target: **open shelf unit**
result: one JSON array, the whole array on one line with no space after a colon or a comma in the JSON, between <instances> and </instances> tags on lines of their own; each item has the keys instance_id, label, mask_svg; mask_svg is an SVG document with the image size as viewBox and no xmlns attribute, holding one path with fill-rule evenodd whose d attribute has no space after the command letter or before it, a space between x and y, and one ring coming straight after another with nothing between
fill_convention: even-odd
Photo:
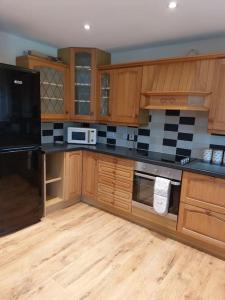
<instances>
[{"instance_id":1,"label":"open shelf unit","mask_svg":"<svg viewBox=\"0 0 225 300\"><path fill-rule=\"evenodd\" d=\"M46 154L45 159L45 214L47 214L61 207L63 207L64 203L64 194L63 196L64 190L64 153L49 153L51 154Z\"/></svg>"}]
</instances>

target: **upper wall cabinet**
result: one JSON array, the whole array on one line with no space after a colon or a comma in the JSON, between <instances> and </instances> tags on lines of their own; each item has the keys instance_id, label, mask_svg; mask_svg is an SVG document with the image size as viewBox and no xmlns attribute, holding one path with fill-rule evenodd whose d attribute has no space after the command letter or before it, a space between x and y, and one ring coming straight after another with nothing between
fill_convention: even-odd
<instances>
[{"instance_id":1,"label":"upper wall cabinet","mask_svg":"<svg viewBox=\"0 0 225 300\"><path fill-rule=\"evenodd\" d=\"M213 93L213 100L212 98L209 114L209 130L211 133L224 134L225 134L225 59L221 59L216 61L216 70L214 78Z\"/></svg>"},{"instance_id":2,"label":"upper wall cabinet","mask_svg":"<svg viewBox=\"0 0 225 300\"><path fill-rule=\"evenodd\" d=\"M192 110L208 111L212 93L214 76L215 74L216 60L212 59L210 60L180 61L170 61L168 62L144 66L143 69L142 94L141 107L148 109L169 109Z\"/></svg>"},{"instance_id":3,"label":"upper wall cabinet","mask_svg":"<svg viewBox=\"0 0 225 300\"><path fill-rule=\"evenodd\" d=\"M68 115L69 113L68 109L69 91L69 68L65 64L53 62L49 60L37 57L26 55L28 56L23 56L17 57L16 61L17 65L36 70L40 71L41 98L41 116L43 121L58 120L64 120L68 119Z\"/></svg>"},{"instance_id":4,"label":"upper wall cabinet","mask_svg":"<svg viewBox=\"0 0 225 300\"><path fill-rule=\"evenodd\" d=\"M98 121L108 122L125 125L136 126L148 123L148 112L140 109L141 81L142 83L142 67L130 67L126 68L118 68L99 70L98 99Z\"/></svg>"},{"instance_id":5,"label":"upper wall cabinet","mask_svg":"<svg viewBox=\"0 0 225 300\"><path fill-rule=\"evenodd\" d=\"M141 114L139 110L140 110L140 99L142 76L142 67L132 67L134 68L129 68L115 69L113 73L113 88L112 95L113 93L112 114L112 121L119 123L124 123L132 125L139 125L141 122L140 118Z\"/></svg>"},{"instance_id":6,"label":"upper wall cabinet","mask_svg":"<svg viewBox=\"0 0 225 300\"><path fill-rule=\"evenodd\" d=\"M98 76L97 93L98 97L97 104L97 117L98 121L107 122L111 121L112 117L112 101L113 95L112 97L113 87L113 71L111 70L105 70L103 71L99 71Z\"/></svg>"},{"instance_id":7,"label":"upper wall cabinet","mask_svg":"<svg viewBox=\"0 0 225 300\"><path fill-rule=\"evenodd\" d=\"M88 48L66 48L58 50L58 55L64 62L69 64L70 68L70 119L77 121L96 121L97 103L97 91L96 87L97 67L103 64L109 64L111 60L110 54L98 49Z\"/></svg>"}]
</instances>

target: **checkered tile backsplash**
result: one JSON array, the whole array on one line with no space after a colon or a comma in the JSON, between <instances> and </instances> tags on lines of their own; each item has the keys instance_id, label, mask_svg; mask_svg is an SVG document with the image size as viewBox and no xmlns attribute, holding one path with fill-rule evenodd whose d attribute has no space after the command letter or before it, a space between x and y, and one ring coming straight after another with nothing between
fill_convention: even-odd
<instances>
[{"instance_id":1,"label":"checkered tile backsplash","mask_svg":"<svg viewBox=\"0 0 225 300\"><path fill-rule=\"evenodd\" d=\"M212 135L207 132L208 120L207 113L203 112L181 111L164 111L161 110L150 112L148 126L144 127L135 128L123 126L118 126L98 124L61 123L42 123L42 143L52 143L56 141L61 141L66 140L66 132L68 126L92 127L97 129L98 135L98 143L128 147L171 154L176 154L198 158L201 158L203 150L207 148L221 149L225 150L225 136Z\"/></svg>"}]
</instances>

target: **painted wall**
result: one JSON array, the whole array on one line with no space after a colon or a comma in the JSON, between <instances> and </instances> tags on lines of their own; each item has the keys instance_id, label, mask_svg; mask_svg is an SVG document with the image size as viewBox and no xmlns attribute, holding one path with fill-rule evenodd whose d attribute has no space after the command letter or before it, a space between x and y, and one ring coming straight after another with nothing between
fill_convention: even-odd
<instances>
[{"instance_id":1,"label":"painted wall","mask_svg":"<svg viewBox=\"0 0 225 300\"><path fill-rule=\"evenodd\" d=\"M5 63L11 64L15 64L15 60L16 56L22 55L24 50L36 50L44 53L50 55L56 56L57 54L57 49L53 47L46 45L33 41L20 37L8 33L2 32L0 30L0 62Z\"/></svg>"},{"instance_id":2,"label":"painted wall","mask_svg":"<svg viewBox=\"0 0 225 300\"><path fill-rule=\"evenodd\" d=\"M188 52L192 49L196 49L200 54L204 53L217 52L225 52L225 36L219 36L217 37L204 39L192 40L180 42L175 42L168 44L155 45L142 47L142 48L118 50L111 51L112 55L112 62L117 63L128 62L138 60L143 60L156 59L164 57L181 56L187 55Z\"/></svg>"}]
</instances>

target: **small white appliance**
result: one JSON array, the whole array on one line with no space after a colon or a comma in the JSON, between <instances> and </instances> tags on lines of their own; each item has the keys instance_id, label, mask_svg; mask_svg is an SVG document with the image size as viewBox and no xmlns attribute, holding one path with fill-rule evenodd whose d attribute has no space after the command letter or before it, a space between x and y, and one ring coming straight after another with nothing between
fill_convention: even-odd
<instances>
[{"instance_id":1,"label":"small white appliance","mask_svg":"<svg viewBox=\"0 0 225 300\"><path fill-rule=\"evenodd\" d=\"M68 126L67 135L67 141L68 143L79 144L96 144L97 137L97 133L96 129L88 128L69 127Z\"/></svg>"}]
</instances>

